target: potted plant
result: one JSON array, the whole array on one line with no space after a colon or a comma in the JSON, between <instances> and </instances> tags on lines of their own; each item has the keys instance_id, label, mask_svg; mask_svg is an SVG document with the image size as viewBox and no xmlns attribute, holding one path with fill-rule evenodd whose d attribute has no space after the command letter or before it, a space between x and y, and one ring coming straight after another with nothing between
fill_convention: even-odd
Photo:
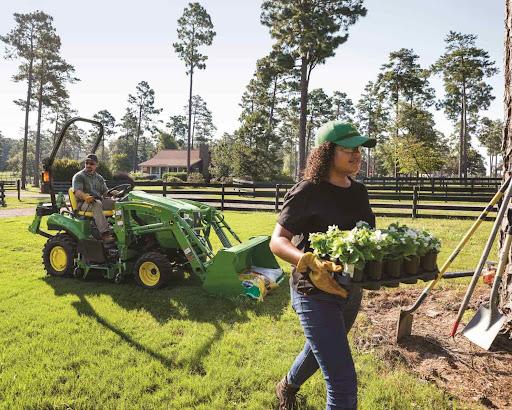
<instances>
[{"instance_id":1,"label":"potted plant","mask_svg":"<svg viewBox=\"0 0 512 410\"><path fill-rule=\"evenodd\" d=\"M397 278L401 276L403 261L403 252L402 254L403 243L401 239L401 234L397 227L392 224L385 231L386 237L382 244L383 250L383 271L386 277Z\"/></svg>"},{"instance_id":2,"label":"potted plant","mask_svg":"<svg viewBox=\"0 0 512 410\"><path fill-rule=\"evenodd\" d=\"M339 232L342 233L332 238L332 251L331 255L333 259L344 265L344 270L350 275L352 282L359 282L363 280L365 261L365 256L359 243L358 232L359 228L357 226L349 232Z\"/></svg>"},{"instance_id":3,"label":"potted plant","mask_svg":"<svg viewBox=\"0 0 512 410\"><path fill-rule=\"evenodd\" d=\"M423 271L430 272L437 270L437 257L440 250L441 244L440 240L433 235L428 232L424 230L421 233L421 240L422 244L421 249L419 253L420 257L420 265Z\"/></svg>"},{"instance_id":4,"label":"potted plant","mask_svg":"<svg viewBox=\"0 0 512 410\"><path fill-rule=\"evenodd\" d=\"M387 235L380 230L375 230L368 224L362 221L357 224L357 230L355 233L354 244L362 254L365 262L364 271L366 277L370 280L380 280L382 277L382 260L384 252L383 245Z\"/></svg>"}]
</instances>

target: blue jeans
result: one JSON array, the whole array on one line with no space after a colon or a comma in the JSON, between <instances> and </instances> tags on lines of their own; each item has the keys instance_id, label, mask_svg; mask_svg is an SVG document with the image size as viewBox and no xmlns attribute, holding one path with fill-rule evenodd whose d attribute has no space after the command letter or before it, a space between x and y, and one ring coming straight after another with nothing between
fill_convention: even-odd
<instances>
[{"instance_id":1,"label":"blue jeans","mask_svg":"<svg viewBox=\"0 0 512 410\"><path fill-rule=\"evenodd\" d=\"M308 295L302 295L291 289L292 306L298 315L306 340L304 347L295 360L287 376L288 383L299 387L320 368L326 382L327 396L327 402L326 409L357 409L357 378L347 338L347 334L355 320L361 303L362 291L358 288L354 288L347 299L343 299L337 296L323 293Z\"/></svg>"}]
</instances>

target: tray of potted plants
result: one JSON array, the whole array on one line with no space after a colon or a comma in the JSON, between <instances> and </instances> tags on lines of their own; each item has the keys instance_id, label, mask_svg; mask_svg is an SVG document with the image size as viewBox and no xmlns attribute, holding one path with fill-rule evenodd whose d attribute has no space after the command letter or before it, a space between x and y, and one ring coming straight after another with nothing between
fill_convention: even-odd
<instances>
[{"instance_id":1,"label":"tray of potted plants","mask_svg":"<svg viewBox=\"0 0 512 410\"><path fill-rule=\"evenodd\" d=\"M340 279L341 284L350 282L366 289L376 290L382 287L396 287L401 283L413 284L419 280L428 281L433 279L438 272L437 259L441 244L438 238L427 231L415 229L399 223L392 223L385 229L372 229L367 223L360 221L355 228L349 231L341 231L337 226L332 226L324 233L312 233L309 238L313 252L324 259L329 259L345 267Z\"/></svg>"}]
</instances>

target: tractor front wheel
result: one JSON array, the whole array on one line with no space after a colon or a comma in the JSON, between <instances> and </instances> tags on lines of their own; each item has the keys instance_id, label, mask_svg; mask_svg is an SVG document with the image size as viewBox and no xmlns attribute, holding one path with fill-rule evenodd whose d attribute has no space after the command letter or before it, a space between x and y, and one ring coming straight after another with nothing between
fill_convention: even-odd
<instances>
[{"instance_id":1,"label":"tractor front wheel","mask_svg":"<svg viewBox=\"0 0 512 410\"><path fill-rule=\"evenodd\" d=\"M74 261L77 252L75 240L68 234L58 234L47 241L43 249L43 262L45 269L49 275L56 276L64 276L73 274L74 265Z\"/></svg>"},{"instance_id":2,"label":"tractor front wheel","mask_svg":"<svg viewBox=\"0 0 512 410\"><path fill-rule=\"evenodd\" d=\"M134 274L136 282L141 286L148 289L156 289L165 286L168 282L172 274L172 266L167 256L156 252L146 252L137 261L134 267Z\"/></svg>"}]
</instances>

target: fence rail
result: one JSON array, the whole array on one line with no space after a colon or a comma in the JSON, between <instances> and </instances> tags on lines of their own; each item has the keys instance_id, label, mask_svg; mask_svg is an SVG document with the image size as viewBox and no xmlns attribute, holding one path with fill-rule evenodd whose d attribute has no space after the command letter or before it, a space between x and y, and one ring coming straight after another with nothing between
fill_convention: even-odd
<instances>
[{"instance_id":1,"label":"fence rail","mask_svg":"<svg viewBox=\"0 0 512 410\"><path fill-rule=\"evenodd\" d=\"M469 219L476 218L483 208L492 198L499 184L494 187L475 184L467 184L466 188L458 186L446 186L442 190L437 184L432 191L432 185L426 186L410 186L402 185L397 193L394 187L374 186L368 183L367 187L372 208L377 216L393 217L434 218L440 218ZM264 211L277 212L282 208L284 197L293 184L219 184L191 183L171 183L155 181L136 181L135 188L152 194L203 202L222 210L245 211ZM59 192L67 192L70 186L70 182L54 182L54 188ZM497 208L493 208L486 219L493 220ZM108 181L107 186L112 187L120 181ZM493 184L502 180L489 179Z\"/></svg>"}]
</instances>

